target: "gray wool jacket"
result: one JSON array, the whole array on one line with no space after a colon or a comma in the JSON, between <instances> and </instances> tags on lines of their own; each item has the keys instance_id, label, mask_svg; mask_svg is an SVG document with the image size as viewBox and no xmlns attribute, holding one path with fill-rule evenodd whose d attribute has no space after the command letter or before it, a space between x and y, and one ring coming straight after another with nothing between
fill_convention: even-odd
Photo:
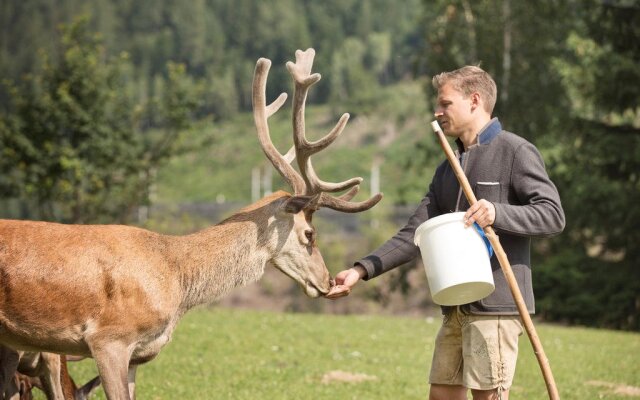
<instances>
[{"instance_id":1,"label":"gray wool jacket","mask_svg":"<svg viewBox=\"0 0 640 400\"><path fill-rule=\"evenodd\" d=\"M496 213L493 227L508 258L529 312L533 314L535 310L530 257L530 247L531 237L542 237L558 234L564 229L565 219L558 191L548 176L541 155L534 145L514 134L503 130L498 119L494 118L480 131L477 143L465 150L459 141L457 154L467 177L477 199L485 199L493 203ZM466 210L470 207L447 160L437 167L427 193L404 227L394 236L372 253L355 263L365 268L368 274L363 279L368 280L408 262L419 256L420 250L414 243L414 234L417 227L428 219L442 214ZM462 306L463 311L474 314L501 315L518 315L517 309L508 285L495 254L491 259L495 291L484 299ZM451 307L443 307L444 313Z\"/></svg>"}]
</instances>

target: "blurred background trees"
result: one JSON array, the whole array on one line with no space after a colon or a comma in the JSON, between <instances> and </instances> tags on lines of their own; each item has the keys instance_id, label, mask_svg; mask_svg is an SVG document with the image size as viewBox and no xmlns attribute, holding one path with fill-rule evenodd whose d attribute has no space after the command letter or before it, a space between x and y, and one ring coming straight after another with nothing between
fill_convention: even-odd
<instances>
[{"instance_id":1,"label":"blurred background trees","mask_svg":"<svg viewBox=\"0 0 640 400\"><path fill-rule=\"evenodd\" d=\"M320 174L339 181L347 170L364 176L379 168L385 202L353 226L327 224L323 252L336 269L363 255L394 232L425 191L434 168L443 157L429 134L430 109L435 94L430 87L431 75L467 64L479 64L495 77L500 92L495 112L506 128L534 142L542 150L550 174L559 187L567 217L567 230L556 238L535 241L534 272L538 314L549 320L626 329L640 329L640 271L637 267L639 234L640 92L640 3L634 0L545 0L534 3L506 0L412 0L392 3L380 0L307 1L201 0L190 1L72 0L57 1L28 0L0 3L0 195L0 216L76 222L128 222L159 228L164 222L139 216L152 205L175 207L185 203L201 202L242 204L251 200L248 178L261 156L254 137L251 116L251 81L256 58L269 57L273 62L268 88L270 99L292 87L284 63L293 58L294 49L316 48L315 68L324 78L310 93L309 131L328 131L340 113L349 111L353 119L329 157L317 160ZM368 286L367 295L384 302L396 294L408 294L411 269L405 268ZM274 142L287 147L289 123L285 110L274 118ZM342 229L352 233L348 241L336 232Z\"/></svg>"},{"instance_id":2,"label":"blurred background trees","mask_svg":"<svg viewBox=\"0 0 640 400\"><path fill-rule=\"evenodd\" d=\"M640 201L640 67L640 5L636 2L592 2L591 7L577 10L579 22L564 40L565 52L550 61L559 75L568 104L565 128L556 135L550 145L558 144L549 156L554 178L561 189L568 222L566 235L550 250L554 260L539 271L542 298L541 308L547 317L585 324L640 329L640 271L638 267L640 234L640 209L636 206Z\"/></svg>"},{"instance_id":3,"label":"blurred background trees","mask_svg":"<svg viewBox=\"0 0 640 400\"><path fill-rule=\"evenodd\" d=\"M128 91L131 68L125 54L114 60L105 51L96 35L89 32L86 19L80 19L63 29L58 54L42 53L37 60L39 67L25 76L19 84L6 83L9 95L5 113L0 121L0 134L2 139L0 188L5 196L21 199L24 207L33 207L35 218L68 222L125 221L137 207L146 204L153 171L169 156L179 151L176 144L179 133L189 127L194 100L192 87L184 87L183 80L188 80L182 66L169 65L162 96L146 104L138 102ZM160 128L143 131L138 129L146 108L153 108L154 114L146 126Z\"/></svg>"}]
</instances>

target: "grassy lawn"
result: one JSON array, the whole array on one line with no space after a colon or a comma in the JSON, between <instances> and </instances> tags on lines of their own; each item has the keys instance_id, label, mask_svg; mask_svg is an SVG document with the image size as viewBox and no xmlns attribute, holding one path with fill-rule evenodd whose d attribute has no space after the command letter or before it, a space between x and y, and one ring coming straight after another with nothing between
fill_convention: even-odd
<instances>
[{"instance_id":1,"label":"grassy lawn","mask_svg":"<svg viewBox=\"0 0 640 400\"><path fill-rule=\"evenodd\" d=\"M137 386L138 399L390 399L425 399L428 389L426 382L434 338L440 322L413 318L373 316L343 316L312 314L294 314L211 308L192 311L180 323L171 343L166 346L157 359L138 369ZM550 361L562 399L640 399L640 334L632 333L541 325L536 327ZM519 362L512 394L513 399L548 399L541 373L526 334L521 341ZM77 382L85 382L96 374L92 359L70 364L71 373ZM93 398L105 398L101 389Z\"/></svg>"}]
</instances>

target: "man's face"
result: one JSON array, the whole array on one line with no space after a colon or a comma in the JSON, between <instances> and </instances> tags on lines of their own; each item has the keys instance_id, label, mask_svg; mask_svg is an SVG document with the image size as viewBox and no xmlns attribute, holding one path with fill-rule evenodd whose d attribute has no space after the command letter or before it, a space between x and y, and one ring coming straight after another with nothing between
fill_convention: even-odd
<instances>
[{"instance_id":1,"label":"man's face","mask_svg":"<svg viewBox=\"0 0 640 400\"><path fill-rule=\"evenodd\" d=\"M437 105L435 115L444 133L449 136L460 137L464 131L471 127L472 113L472 96L465 98L463 94L453 88L451 84L445 84L438 90Z\"/></svg>"}]
</instances>

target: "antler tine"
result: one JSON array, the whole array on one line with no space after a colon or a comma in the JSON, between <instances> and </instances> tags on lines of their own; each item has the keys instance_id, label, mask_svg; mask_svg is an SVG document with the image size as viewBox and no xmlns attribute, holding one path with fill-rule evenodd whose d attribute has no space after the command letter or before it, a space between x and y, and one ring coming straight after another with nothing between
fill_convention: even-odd
<instances>
[{"instance_id":1,"label":"antler tine","mask_svg":"<svg viewBox=\"0 0 640 400\"><path fill-rule=\"evenodd\" d=\"M344 113L341 117L334 128L326 135L322 138L318 140L313 142L309 142L304 134L299 139L300 144L301 142L301 147L305 149L306 156L309 156L318 152L329 146L342 132L348 121L350 117L349 113ZM304 131L304 126L297 132ZM302 115L302 120L304 117Z\"/></svg>"},{"instance_id":2,"label":"antler tine","mask_svg":"<svg viewBox=\"0 0 640 400\"><path fill-rule=\"evenodd\" d=\"M279 110L285 102L287 98L288 97L286 93L281 93L275 101L270 104L266 107L266 117L269 118Z\"/></svg>"},{"instance_id":3,"label":"antler tine","mask_svg":"<svg viewBox=\"0 0 640 400\"><path fill-rule=\"evenodd\" d=\"M342 200L349 201L359 192L359 185L355 185L357 186L352 187L348 192L338 197L338 198Z\"/></svg>"},{"instance_id":4,"label":"antler tine","mask_svg":"<svg viewBox=\"0 0 640 400\"><path fill-rule=\"evenodd\" d=\"M286 65L296 84L296 90L294 96L294 130L296 145L304 149L305 156L309 156L320 151L329 145L341 134L349 119L349 114L345 112L332 131L320 140L314 142L310 142L306 139L305 130L305 119L304 114L307 94L310 87L321 79L321 75L317 73L311 74L311 71L315 54L315 50L311 48L304 51L296 50L296 63L288 62ZM305 161L299 158L299 164L304 168Z\"/></svg>"},{"instance_id":5,"label":"antler tine","mask_svg":"<svg viewBox=\"0 0 640 400\"><path fill-rule=\"evenodd\" d=\"M284 156L285 161L289 164L292 162L296 155L295 152L295 148L293 145Z\"/></svg>"},{"instance_id":6,"label":"antler tine","mask_svg":"<svg viewBox=\"0 0 640 400\"><path fill-rule=\"evenodd\" d=\"M346 212L356 212L363 211L372 207L383 197L379 194L366 201L356 203L350 201L358 191L358 185L362 182L362 178L354 178L338 183L333 183L322 181L315 172L310 157L330 145L342 132L350 117L348 113L343 114L333 129L325 136L319 140L310 143L306 138L305 129L305 106L308 92L310 87L322 78L318 73L311 74L315 51L311 48L304 51L296 51L296 63L288 62L287 67L295 83L293 106L293 123L295 150L301 175L306 185L306 195L313 195L321 194L316 204L318 207L322 206ZM351 188L349 192L339 197L330 196L325 192L337 192Z\"/></svg>"},{"instance_id":7,"label":"antler tine","mask_svg":"<svg viewBox=\"0 0 640 400\"><path fill-rule=\"evenodd\" d=\"M290 164L293 158L290 150L285 157L275 148L270 137L268 122L268 118L276 112L284 103L287 97L286 93L282 93L272 104L266 105L266 84L269 70L271 66L271 61L261 57L257 62L254 74L252 98L254 119L260 143L263 150L267 157L282 176L292 187L295 194L302 194L306 193L306 185L304 180L301 175L297 173Z\"/></svg>"},{"instance_id":8,"label":"antler tine","mask_svg":"<svg viewBox=\"0 0 640 400\"><path fill-rule=\"evenodd\" d=\"M317 208L323 207L330 208L338 211L350 213L355 213L365 211L373 207L382 199L383 195L379 193L365 201L359 202L352 202L345 200L341 197L337 198L324 193L323 192L317 204Z\"/></svg>"},{"instance_id":9,"label":"antler tine","mask_svg":"<svg viewBox=\"0 0 640 400\"><path fill-rule=\"evenodd\" d=\"M342 182L336 183L326 182L320 179L315 172L311 163L311 160L307 155L305 167L301 168L303 176L307 185L307 190L308 194L313 194L321 192L339 192L360 184L364 180L360 177L356 177ZM298 160L299 164L300 160Z\"/></svg>"},{"instance_id":10,"label":"antler tine","mask_svg":"<svg viewBox=\"0 0 640 400\"><path fill-rule=\"evenodd\" d=\"M326 191L333 192L344 190L360 183L361 179L356 178L339 183L330 183L320 180L315 173L311 163L310 156L325 148L332 143L343 130L349 118L349 114L344 114L331 132L320 140L313 142L307 141L305 133L305 107L308 91L311 85L320 80L321 76L317 73L311 74L315 52L312 48L305 51L296 50L296 63L288 62L287 67L295 82L295 86L293 110L293 119L294 139L296 150L296 155L301 173L307 187L307 194L315 194Z\"/></svg>"}]
</instances>

